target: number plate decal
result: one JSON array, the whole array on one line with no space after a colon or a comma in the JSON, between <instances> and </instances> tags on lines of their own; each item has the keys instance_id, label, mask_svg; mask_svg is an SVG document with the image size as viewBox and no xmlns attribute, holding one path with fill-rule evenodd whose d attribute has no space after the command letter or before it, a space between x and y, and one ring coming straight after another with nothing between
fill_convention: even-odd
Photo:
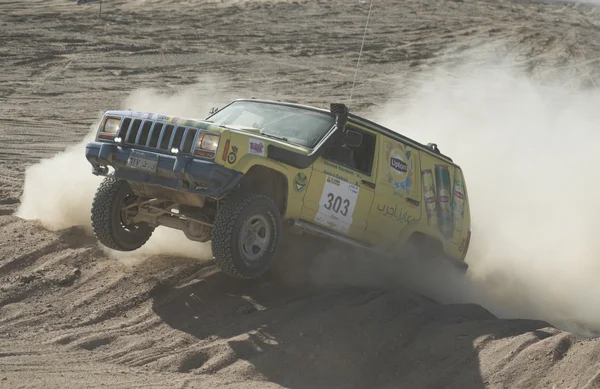
<instances>
[{"instance_id":1,"label":"number plate decal","mask_svg":"<svg viewBox=\"0 0 600 389\"><path fill-rule=\"evenodd\" d=\"M144 153L135 152L132 152L127 161L127 166L134 169L139 170L150 172L156 172L158 164L158 157Z\"/></svg>"},{"instance_id":2,"label":"number plate decal","mask_svg":"<svg viewBox=\"0 0 600 389\"><path fill-rule=\"evenodd\" d=\"M326 179L319 205L319 210L315 218L315 222L347 234L347 232L352 223L352 217L359 193L359 187L348 183L330 176L326 176Z\"/></svg>"}]
</instances>

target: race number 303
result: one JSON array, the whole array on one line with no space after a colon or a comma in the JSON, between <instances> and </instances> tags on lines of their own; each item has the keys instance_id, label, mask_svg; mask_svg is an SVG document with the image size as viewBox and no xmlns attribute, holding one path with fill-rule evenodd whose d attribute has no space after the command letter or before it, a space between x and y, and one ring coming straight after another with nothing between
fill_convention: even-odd
<instances>
[{"instance_id":1,"label":"race number 303","mask_svg":"<svg viewBox=\"0 0 600 389\"><path fill-rule=\"evenodd\" d=\"M319 211L315 221L321 224L326 225L340 231L347 232L352 222L352 217L357 200L359 191L359 187L327 175L320 202Z\"/></svg>"},{"instance_id":2,"label":"race number 303","mask_svg":"<svg viewBox=\"0 0 600 389\"><path fill-rule=\"evenodd\" d=\"M342 197L338 195L337 196L330 192L327 195L327 203L323 207L328 210L332 210L336 213L340 213L343 216L347 216L350 204L350 200Z\"/></svg>"}]
</instances>

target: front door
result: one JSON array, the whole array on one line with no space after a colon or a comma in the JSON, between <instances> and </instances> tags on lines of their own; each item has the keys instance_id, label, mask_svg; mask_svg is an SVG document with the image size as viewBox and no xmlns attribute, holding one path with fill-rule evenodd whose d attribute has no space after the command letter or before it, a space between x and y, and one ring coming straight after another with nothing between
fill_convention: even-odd
<instances>
[{"instance_id":1,"label":"front door","mask_svg":"<svg viewBox=\"0 0 600 389\"><path fill-rule=\"evenodd\" d=\"M373 201L377 167L377 159L373 157L376 153L377 139L376 134L349 124L348 129L360 134L359 141L354 138L354 143L350 144L339 143L329 148L313 165L313 171L308 186L300 219L310 222L352 238L361 239L367 227L367 222Z\"/></svg>"}]
</instances>

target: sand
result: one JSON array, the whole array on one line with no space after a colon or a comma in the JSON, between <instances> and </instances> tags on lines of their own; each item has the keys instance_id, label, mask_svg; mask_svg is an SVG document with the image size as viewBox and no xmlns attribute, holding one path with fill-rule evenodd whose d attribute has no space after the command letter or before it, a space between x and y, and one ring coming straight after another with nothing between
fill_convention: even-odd
<instances>
[{"instance_id":1,"label":"sand","mask_svg":"<svg viewBox=\"0 0 600 389\"><path fill-rule=\"evenodd\" d=\"M353 112L388 118L440 64L449 69L463 65L468 55L470 67L484 66L492 56L514 55L513 65L533 80L551 77L554 71L571 76L578 89L597 90L600 83L600 8L590 3L521 1L375 1L352 102L349 97L369 4L352 1L155 1L104 1L102 20L98 19L98 5L76 6L74 1L0 1L0 325L0 388L155 388L600 388L600 343L589 331L600 329L599 323L579 321L578 333L568 332L545 313L499 304L441 303L374 269L357 256L342 260L329 250L298 252L282 264L283 272L252 283L226 277L211 263L209 246L182 241L181 236L164 231L142 252L124 255L104 250L89 232L89 206L97 181L83 156L82 143L105 109L138 108L200 117L232 98L257 96L327 107L330 101L348 102ZM55 158L56 154L73 147L71 152ZM476 251L467 260L477 264ZM451 155L460 164L462 155Z\"/></svg>"}]
</instances>

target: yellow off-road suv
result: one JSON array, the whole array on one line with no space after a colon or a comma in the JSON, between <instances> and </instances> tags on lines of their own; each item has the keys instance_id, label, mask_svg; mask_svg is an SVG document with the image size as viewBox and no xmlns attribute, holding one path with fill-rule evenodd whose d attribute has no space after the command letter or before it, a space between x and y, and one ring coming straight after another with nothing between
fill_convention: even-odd
<instances>
[{"instance_id":1,"label":"yellow off-road suv","mask_svg":"<svg viewBox=\"0 0 600 389\"><path fill-rule=\"evenodd\" d=\"M214 260L225 273L239 278L257 278L267 271L278 251L283 232L309 233L394 257L408 243L414 243L424 257L442 257L466 270L465 258L470 238L470 218L468 196L462 171L449 157L442 155L435 144L424 145L359 116L350 114L345 104L331 104L329 110L275 101L240 99L212 112L206 120L191 120L157 114L128 111L106 111L94 141L86 145L86 157L93 167L93 174L107 176L97 190L91 212L93 229L100 242L110 248L123 251L135 250L145 244L158 225L181 229L189 239L201 242L211 241Z\"/></svg>"}]
</instances>

